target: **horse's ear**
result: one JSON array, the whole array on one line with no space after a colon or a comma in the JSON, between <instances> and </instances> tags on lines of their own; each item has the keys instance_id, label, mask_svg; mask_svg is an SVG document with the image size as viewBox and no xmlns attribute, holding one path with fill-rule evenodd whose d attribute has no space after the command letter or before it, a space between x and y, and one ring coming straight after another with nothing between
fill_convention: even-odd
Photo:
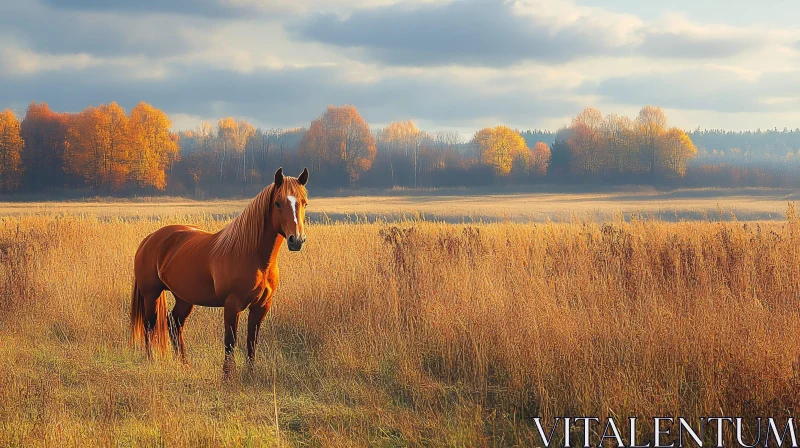
<instances>
[{"instance_id":1,"label":"horse's ear","mask_svg":"<svg viewBox=\"0 0 800 448\"><path fill-rule=\"evenodd\" d=\"M306 184L308 180L309 173L306 167L303 171L298 178L298 182L302 185L306 185Z\"/></svg>"},{"instance_id":2,"label":"horse's ear","mask_svg":"<svg viewBox=\"0 0 800 448\"><path fill-rule=\"evenodd\" d=\"M275 187L279 187L282 185L284 178L282 170L282 167L276 171L274 181Z\"/></svg>"}]
</instances>

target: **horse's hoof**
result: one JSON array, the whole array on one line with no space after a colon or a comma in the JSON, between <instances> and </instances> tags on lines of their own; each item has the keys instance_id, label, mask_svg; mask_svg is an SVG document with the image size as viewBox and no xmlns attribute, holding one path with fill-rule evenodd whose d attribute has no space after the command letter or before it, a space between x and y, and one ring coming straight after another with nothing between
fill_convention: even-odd
<instances>
[{"instance_id":1,"label":"horse's hoof","mask_svg":"<svg viewBox=\"0 0 800 448\"><path fill-rule=\"evenodd\" d=\"M223 364L223 381L227 381L231 379L235 373L236 369L235 361L231 358L227 358Z\"/></svg>"}]
</instances>

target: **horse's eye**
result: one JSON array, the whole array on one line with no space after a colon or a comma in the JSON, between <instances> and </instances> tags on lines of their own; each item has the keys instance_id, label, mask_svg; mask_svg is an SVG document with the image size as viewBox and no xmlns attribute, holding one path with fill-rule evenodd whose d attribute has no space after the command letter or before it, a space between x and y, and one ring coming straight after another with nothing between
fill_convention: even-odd
<instances>
[{"instance_id":1,"label":"horse's eye","mask_svg":"<svg viewBox=\"0 0 800 448\"><path fill-rule=\"evenodd\" d=\"M280 209L281 207L280 203L278 202L275 203L276 207Z\"/></svg>"}]
</instances>

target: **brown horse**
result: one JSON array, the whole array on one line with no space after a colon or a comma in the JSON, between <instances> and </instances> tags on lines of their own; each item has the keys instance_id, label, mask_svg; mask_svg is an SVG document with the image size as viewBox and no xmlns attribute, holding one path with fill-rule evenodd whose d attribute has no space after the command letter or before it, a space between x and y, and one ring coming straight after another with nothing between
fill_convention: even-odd
<instances>
[{"instance_id":1,"label":"brown horse","mask_svg":"<svg viewBox=\"0 0 800 448\"><path fill-rule=\"evenodd\" d=\"M281 167L275 174L274 183L262 190L247 206L242 213L218 233L210 233L187 225L170 225L157 230L142 241L135 255L134 270L135 274L131 303L131 338L135 345L143 341L149 356L154 345L166 353L168 331L176 353L186 363L186 354L182 333L187 318L195 305L224 308L224 339L225 359L222 370L227 377L235 367L234 354L239 315L244 309L249 309L247 342L248 360L253 361L259 328L269 308L279 281L277 258L284 237L289 251L299 251L306 239L304 228L308 173L306 168L298 178L284 177ZM165 293L168 289L174 294L175 304L169 317L167 315Z\"/></svg>"}]
</instances>

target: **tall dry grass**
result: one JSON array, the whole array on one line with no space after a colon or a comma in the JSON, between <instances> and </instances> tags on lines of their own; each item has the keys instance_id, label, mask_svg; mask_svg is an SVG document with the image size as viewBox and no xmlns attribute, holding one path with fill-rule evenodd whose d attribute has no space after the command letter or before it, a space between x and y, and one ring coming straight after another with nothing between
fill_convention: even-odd
<instances>
[{"instance_id":1,"label":"tall dry grass","mask_svg":"<svg viewBox=\"0 0 800 448\"><path fill-rule=\"evenodd\" d=\"M222 315L218 309L197 308L187 322L186 339L191 366L185 368L171 358L150 362L128 347L127 323L133 255L140 239L160 226L179 221L215 230L225 224L208 215L174 216L133 222L61 215L16 217L0 220L0 446L254 446L280 444L321 446L378 445L532 445L538 443L532 416L682 416L690 419L704 415L782 416L796 414L800 403L800 224L790 210L789 222L766 224L740 223L621 221L607 223L454 225L429 223L310 225L308 242L301 253L281 253L281 284L266 322L255 369L241 368L233 384L221 383Z\"/></svg>"}]
</instances>

